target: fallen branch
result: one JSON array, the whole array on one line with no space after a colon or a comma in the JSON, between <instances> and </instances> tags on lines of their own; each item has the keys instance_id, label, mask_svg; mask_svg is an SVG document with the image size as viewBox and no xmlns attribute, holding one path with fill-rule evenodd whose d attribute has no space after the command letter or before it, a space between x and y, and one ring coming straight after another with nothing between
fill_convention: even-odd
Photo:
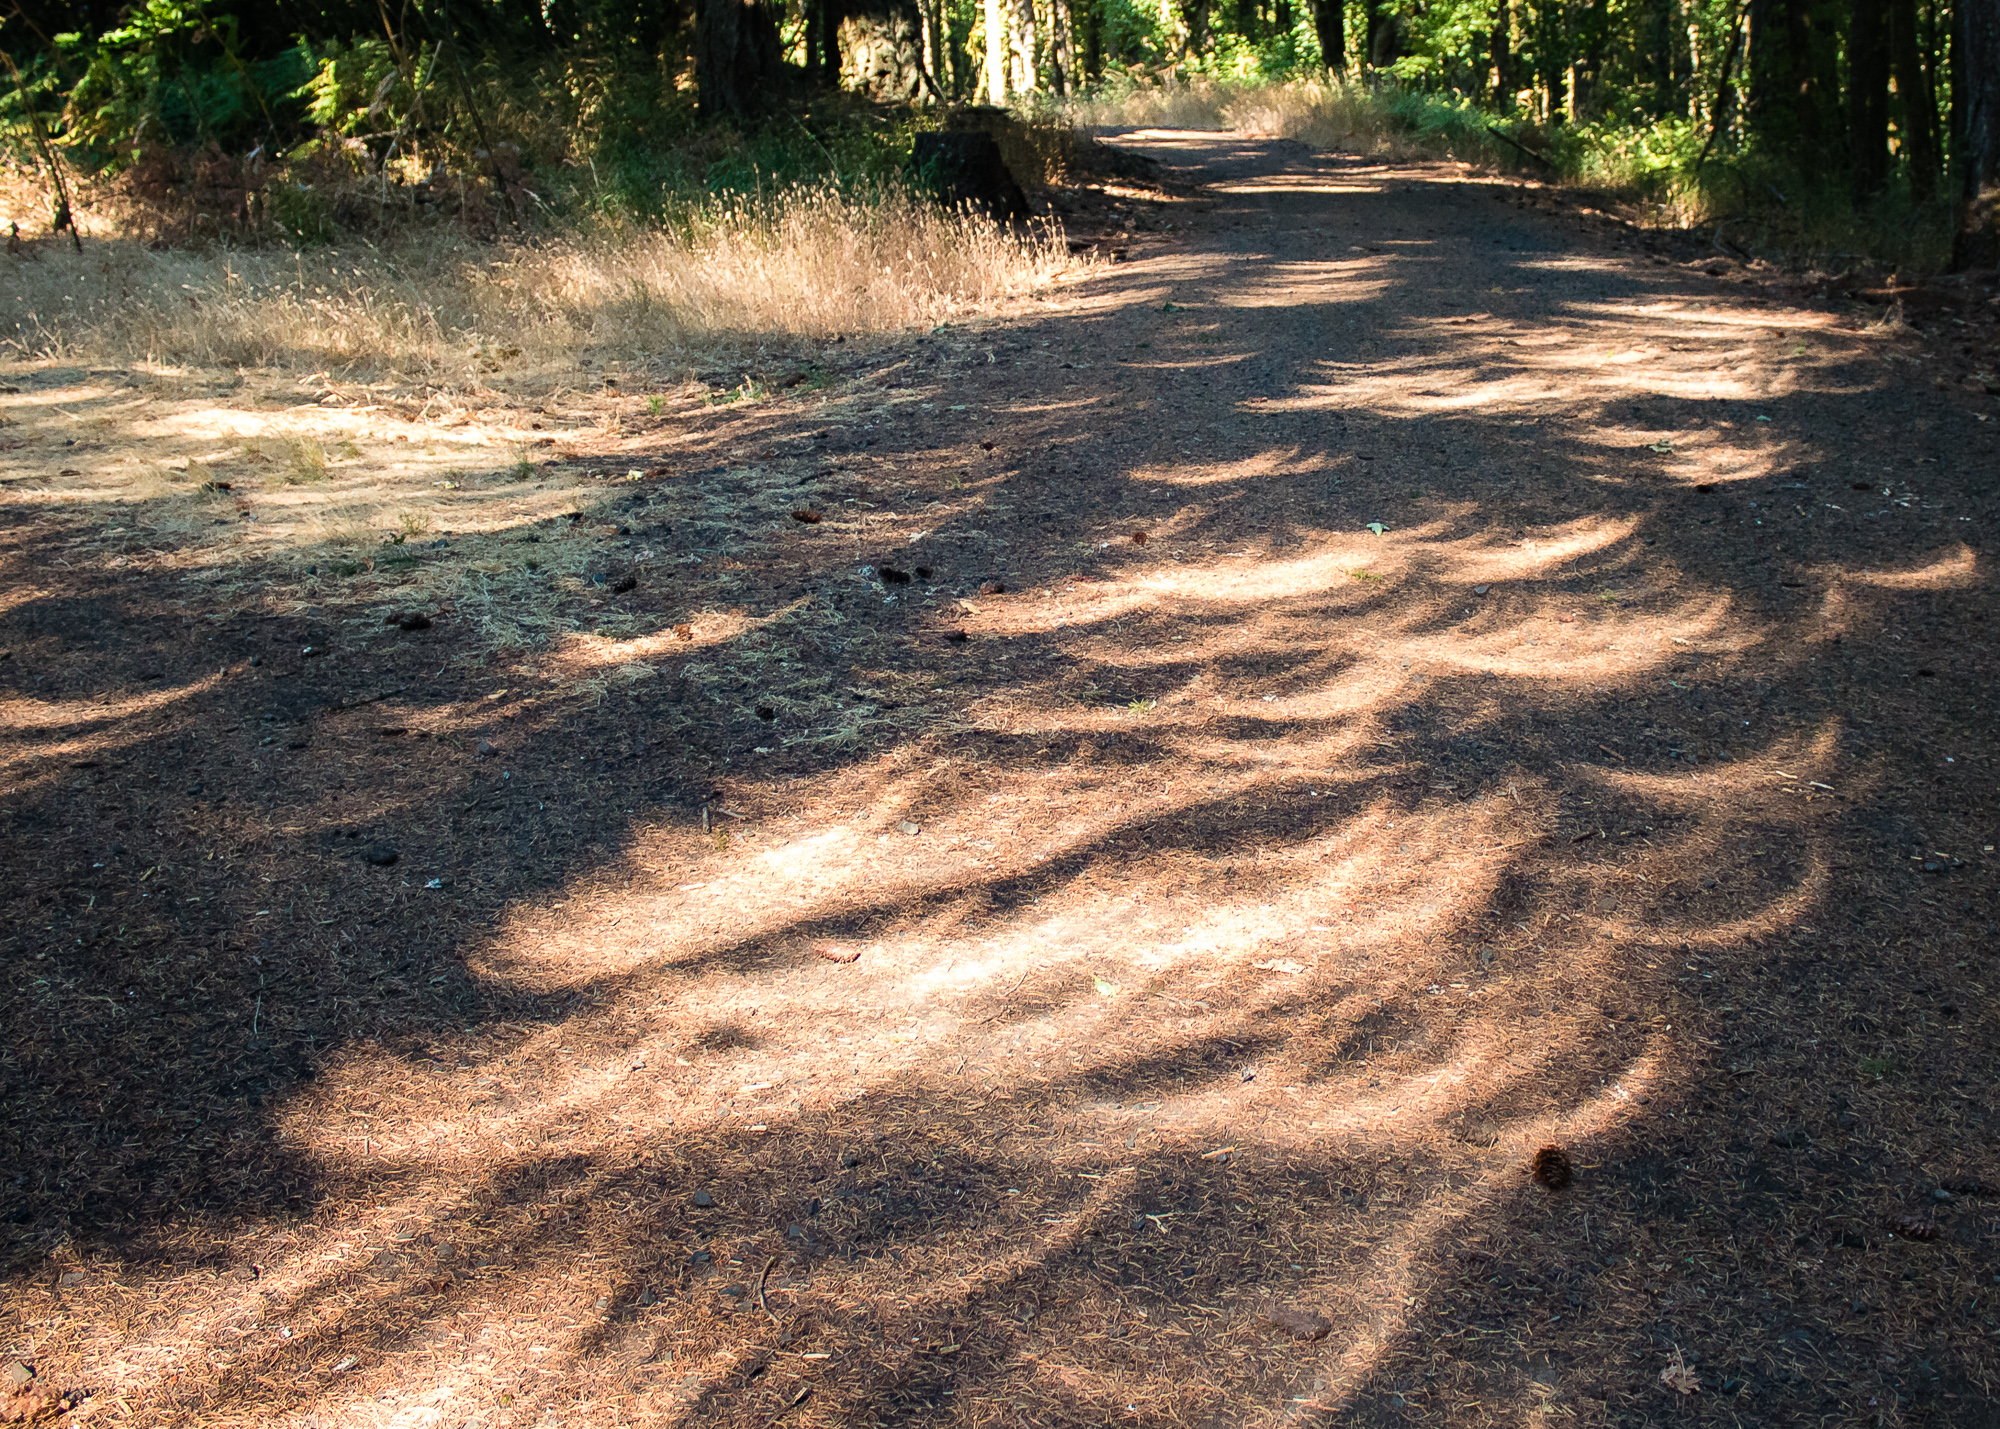
<instances>
[{"instance_id":1,"label":"fallen branch","mask_svg":"<svg viewBox=\"0 0 2000 1429\"><path fill-rule=\"evenodd\" d=\"M322 712L327 713L344 711L359 708L386 700L406 692L408 687L404 686L360 699L324 707Z\"/></svg>"},{"instance_id":2,"label":"fallen branch","mask_svg":"<svg viewBox=\"0 0 2000 1429\"><path fill-rule=\"evenodd\" d=\"M1489 133L1545 166L1552 173L1558 172L1558 166L1553 160L1522 143L1493 125L1488 124L1487 128Z\"/></svg>"}]
</instances>

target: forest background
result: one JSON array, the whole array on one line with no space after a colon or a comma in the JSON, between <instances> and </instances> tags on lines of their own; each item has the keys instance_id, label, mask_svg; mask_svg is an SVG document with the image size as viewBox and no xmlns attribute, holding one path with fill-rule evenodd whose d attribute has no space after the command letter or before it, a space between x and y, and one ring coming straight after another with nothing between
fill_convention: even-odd
<instances>
[{"instance_id":1,"label":"forest background","mask_svg":"<svg viewBox=\"0 0 2000 1429\"><path fill-rule=\"evenodd\" d=\"M0 135L20 173L38 175L56 229L67 227L76 184L125 197L127 219L160 237L329 241L344 230L446 215L464 224L683 220L718 201L805 184L878 185L905 171L913 136L971 103L1003 104L1063 131L1074 121L1229 124L1330 142L1389 143L1603 189L1650 225L1714 228L1717 244L1837 267L1867 258L1924 272L2000 263L1994 196L2000 148L2000 12L1961 0L985 0L460 0L145 1L3 0Z\"/></svg>"}]
</instances>

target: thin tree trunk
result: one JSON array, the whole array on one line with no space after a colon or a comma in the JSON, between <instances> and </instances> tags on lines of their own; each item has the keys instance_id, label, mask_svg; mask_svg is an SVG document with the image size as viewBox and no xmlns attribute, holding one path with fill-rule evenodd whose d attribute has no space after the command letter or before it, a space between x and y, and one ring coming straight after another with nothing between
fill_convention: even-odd
<instances>
[{"instance_id":1,"label":"thin tree trunk","mask_svg":"<svg viewBox=\"0 0 2000 1429\"><path fill-rule=\"evenodd\" d=\"M987 102L995 107L1004 107L1008 97L1008 23L1006 13L1006 0L984 0L986 92Z\"/></svg>"},{"instance_id":2,"label":"thin tree trunk","mask_svg":"<svg viewBox=\"0 0 2000 1429\"><path fill-rule=\"evenodd\" d=\"M1013 33L1011 43L1015 90L1020 93L1033 93L1041 87L1038 69L1039 52L1038 19L1035 9L1035 0L1012 0Z\"/></svg>"},{"instance_id":3,"label":"thin tree trunk","mask_svg":"<svg viewBox=\"0 0 2000 1429\"><path fill-rule=\"evenodd\" d=\"M1345 75L1347 68L1344 18L1344 0L1312 0L1315 31L1321 50L1323 62L1331 73Z\"/></svg>"},{"instance_id":4,"label":"thin tree trunk","mask_svg":"<svg viewBox=\"0 0 2000 1429\"><path fill-rule=\"evenodd\" d=\"M1675 112L1675 33L1674 0L1656 0L1657 8L1656 46L1654 79L1655 89L1653 111L1655 115L1664 116Z\"/></svg>"},{"instance_id":5,"label":"thin tree trunk","mask_svg":"<svg viewBox=\"0 0 2000 1429\"><path fill-rule=\"evenodd\" d=\"M1890 55L1900 113L1899 121L1909 168L1912 197L1925 204L1936 196L1940 164L1935 104L1919 51L1916 0L1889 0L1889 17L1891 36Z\"/></svg>"},{"instance_id":6,"label":"thin tree trunk","mask_svg":"<svg viewBox=\"0 0 2000 1429\"><path fill-rule=\"evenodd\" d=\"M1083 31L1084 48L1083 61L1085 75L1089 81L1095 82L1101 79L1103 71L1103 39L1102 0L1084 0Z\"/></svg>"},{"instance_id":7,"label":"thin tree trunk","mask_svg":"<svg viewBox=\"0 0 2000 1429\"><path fill-rule=\"evenodd\" d=\"M1848 117L1851 190L1857 202L1872 198L1884 187L1889 174L1888 127L1888 30L1885 0L1853 0L1848 43L1849 67Z\"/></svg>"},{"instance_id":8,"label":"thin tree trunk","mask_svg":"<svg viewBox=\"0 0 2000 1429\"><path fill-rule=\"evenodd\" d=\"M1183 49L1183 55L1198 55L1206 49L1208 26L1208 0L1179 0L1179 8L1186 31Z\"/></svg>"},{"instance_id":9,"label":"thin tree trunk","mask_svg":"<svg viewBox=\"0 0 2000 1429\"><path fill-rule=\"evenodd\" d=\"M1489 45L1491 60L1491 83L1495 108L1505 110L1511 108L1514 91L1513 71L1512 33L1513 15L1510 0L1498 0Z\"/></svg>"},{"instance_id":10,"label":"thin tree trunk","mask_svg":"<svg viewBox=\"0 0 2000 1429\"><path fill-rule=\"evenodd\" d=\"M1063 0L1049 0L1049 53L1051 88L1054 94L1060 97L1067 95L1069 83L1075 69L1072 41L1072 27L1068 4Z\"/></svg>"},{"instance_id":11,"label":"thin tree trunk","mask_svg":"<svg viewBox=\"0 0 2000 1429\"><path fill-rule=\"evenodd\" d=\"M1710 131L1695 166L1698 171L1714 147L1726 125L1730 111L1731 75L1743 43L1743 18L1740 13L1732 17L1729 41L1722 58L1711 115Z\"/></svg>"},{"instance_id":12,"label":"thin tree trunk","mask_svg":"<svg viewBox=\"0 0 2000 1429\"><path fill-rule=\"evenodd\" d=\"M1953 72L1955 90L1963 91L1963 108L1957 139L1956 162L1959 214L1953 257L1955 269L2000 268L2000 9L1988 0L1974 0L1956 6L1960 35Z\"/></svg>"}]
</instances>

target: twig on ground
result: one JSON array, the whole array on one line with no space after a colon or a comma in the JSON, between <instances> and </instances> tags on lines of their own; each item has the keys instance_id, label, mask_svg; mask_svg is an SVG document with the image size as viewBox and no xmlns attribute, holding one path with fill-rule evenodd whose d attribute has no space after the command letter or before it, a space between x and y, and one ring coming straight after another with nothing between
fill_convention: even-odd
<instances>
[{"instance_id":1,"label":"twig on ground","mask_svg":"<svg viewBox=\"0 0 2000 1429\"><path fill-rule=\"evenodd\" d=\"M327 713L347 711L383 701L406 692L408 686L386 691L360 699L326 706L322 712Z\"/></svg>"},{"instance_id":2,"label":"twig on ground","mask_svg":"<svg viewBox=\"0 0 2000 1429\"><path fill-rule=\"evenodd\" d=\"M782 1328L782 1323L768 1307L765 1297L765 1283L769 1273L779 1256L773 1255L768 1258L759 1274L756 1289L756 1301L759 1308L776 1324Z\"/></svg>"},{"instance_id":3,"label":"twig on ground","mask_svg":"<svg viewBox=\"0 0 2000 1429\"><path fill-rule=\"evenodd\" d=\"M1003 997L1002 1003L995 1013L982 1020L982 1025L991 1023L1006 1013L1011 1004L1011 999L1025 981L1029 970L1025 970Z\"/></svg>"},{"instance_id":4,"label":"twig on ground","mask_svg":"<svg viewBox=\"0 0 2000 1429\"><path fill-rule=\"evenodd\" d=\"M791 1400L768 1418L765 1422L766 1429L775 1424L782 1418L805 1401L812 1392L812 1386L808 1385L801 1388Z\"/></svg>"}]
</instances>

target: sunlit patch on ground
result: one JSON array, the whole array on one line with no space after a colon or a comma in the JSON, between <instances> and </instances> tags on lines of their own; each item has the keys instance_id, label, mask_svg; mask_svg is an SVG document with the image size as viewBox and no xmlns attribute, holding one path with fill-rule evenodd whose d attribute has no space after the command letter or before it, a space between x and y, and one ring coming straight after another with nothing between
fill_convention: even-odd
<instances>
[{"instance_id":1,"label":"sunlit patch on ground","mask_svg":"<svg viewBox=\"0 0 2000 1429\"><path fill-rule=\"evenodd\" d=\"M44 1209L10 1290L17 1353L91 1392L82 1420L154 1424L1274 1424L1422 1414L1443 1423L1602 1422L1611 1395L1660 1397L1653 1327L1770 1293L1694 1350L1775 1364L1797 1314L1862 1298L1822 1223L1864 1224L1826 1179L1783 1221L1764 1192L1897 1092L1897 1068L1968 996L1902 1034L1815 973L1880 910L1921 919L1971 846L1907 817L1833 663L1898 602L1972 598L1980 567L1965 527L1856 550L1823 535L1833 487L1794 497L1787 478L1830 456L1796 408L1853 384L1833 334L1657 280L1654 295L1556 291L1537 312L1501 289L1623 283L1618 264L1488 254L1458 288L1428 242L1389 236L1352 260L1317 230L1424 178L1356 165L1325 182L1246 140L1159 132L1136 141L1238 173L1211 242L1096 272L1032 323L935 334L773 397L719 384L437 412L259 411L212 393L138 395L93 371L16 416L37 446L1 453L69 575L27 570L16 529L4 651L34 671L0 705L15 842L35 889L9 1050L67 1098L38 1108L18 1187ZM1831 1103L1784 1059L1849 1034L1874 1039ZM1904 1245L1964 1289L1980 1275L1977 1234ZM1852 871L1855 830L1898 843L1891 875ZM1571 1191L1531 1183L1531 1157L1553 1143L1576 1164ZM50 478L43 457L71 434L105 459ZM125 669L134 630L182 664ZM1951 673L1937 646L1899 684Z\"/></svg>"}]
</instances>

